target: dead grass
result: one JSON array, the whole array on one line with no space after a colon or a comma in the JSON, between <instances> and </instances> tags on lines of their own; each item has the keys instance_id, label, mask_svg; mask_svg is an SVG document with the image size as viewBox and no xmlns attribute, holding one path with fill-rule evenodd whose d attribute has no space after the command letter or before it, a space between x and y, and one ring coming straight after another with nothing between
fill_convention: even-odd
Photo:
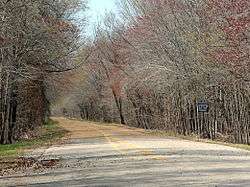
<instances>
[{"instance_id":1,"label":"dead grass","mask_svg":"<svg viewBox=\"0 0 250 187\"><path fill-rule=\"evenodd\" d=\"M6 145L0 145L0 161L3 160L14 158L21 156L26 151L24 150L32 149L43 146L49 145L59 140L63 137L64 137L67 132L65 129L61 128L58 124L58 122L51 120L49 120L42 128L40 136L36 138L29 140L25 140L19 141L14 144Z\"/></svg>"}]
</instances>

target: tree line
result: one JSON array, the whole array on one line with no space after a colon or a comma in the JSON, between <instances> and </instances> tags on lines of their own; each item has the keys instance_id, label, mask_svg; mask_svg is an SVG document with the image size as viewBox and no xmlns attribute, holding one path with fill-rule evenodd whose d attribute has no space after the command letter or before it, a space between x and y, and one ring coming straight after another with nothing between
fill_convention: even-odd
<instances>
[{"instance_id":1,"label":"tree line","mask_svg":"<svg viewBox=\"0 0 250 187\"><path fill-rule=\"evenodd\" d=\"M112 14L107 15L105 21L96 27L94 40L83 48L79 55L92 51L90 58L84 64L84 68L75 74L76 77L85 77L73 87L74 93L69 96L70 106L66 103L63 109L65 115L81 117L83 119L110 122L116 122L147 129L158 129L181 135L195 135L203 138L220 139L231 142L250 144L250 97L249 22L249 2L245 0L232 1L228 0L217 1L213 0L126 0L120 2L119 8L121 17L117 18ZM209 111L204 113L198 111L197 104L203 99L209 104Z\"/></svg>"},{"instance_id":2,"label":"tree line","mask_svg":"<svg viewBox=\"0 0 250 187\"><path fill-rule=\"evenodd\" d=\"M79 38L80 34L80 29L75 21L74 16L78 10L84 11L85 7L84 2L76 0L72 1L64 0L41 0L37 1L31 0L20 0L16 1L10 0L1 0L0 5L0 113L0 144L8 144L23 138L29 138L35 134L50 115L50 95L48 91L52 85L54 73L64 72L72 67L72 59L81 42Z\"/></svg>"}]
</instances>

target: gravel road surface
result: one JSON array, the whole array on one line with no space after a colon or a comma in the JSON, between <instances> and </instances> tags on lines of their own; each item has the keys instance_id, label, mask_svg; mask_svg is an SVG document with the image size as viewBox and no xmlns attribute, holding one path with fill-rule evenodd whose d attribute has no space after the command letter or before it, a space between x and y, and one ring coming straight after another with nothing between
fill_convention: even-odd
<instances>
[{"instance_id":1,"label":"gravel road surface","mask_svg":"<svg viewBox=\"0 0 250 187\"><path fill-rule=\"evenodd\" d=\"M197 186L204 187L208 186L215 187L232 187L243 186L250 187L250 152L226 146L220 145L189 141L175 138L150 135L143 130L116 125L103 125L98 123L77 121L60 118L55 119L60 122L61 126L70 131L70 136L64 144L51 146L51 147L33 151L26 156L38 159L48 161L52 159L59 161L55 167L44 169L33 169L31 168L13 175L0 177L0 186L27 186L36 187L51 186L55 187L72 186L98 186L102 187L137 186L141 187L162 186L188 186L193 187Z\"/></svg>"}]
</instances>

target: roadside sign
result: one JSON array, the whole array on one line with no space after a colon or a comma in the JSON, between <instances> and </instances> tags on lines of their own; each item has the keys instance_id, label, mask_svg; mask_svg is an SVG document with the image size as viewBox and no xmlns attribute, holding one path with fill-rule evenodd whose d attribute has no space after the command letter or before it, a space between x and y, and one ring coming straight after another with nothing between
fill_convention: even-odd
<instances>
[{"instance_id":1,"label":"roadside sign","mask_svg":"<svg viewBox=\"0 0 250 187\"><path fill-rule=\"evenodd\" d=\"M209 110L209 105L206 101L202 100L203 101L198 102L197 106L198 112L208 112Z\"/></svg>"}]
</instances>

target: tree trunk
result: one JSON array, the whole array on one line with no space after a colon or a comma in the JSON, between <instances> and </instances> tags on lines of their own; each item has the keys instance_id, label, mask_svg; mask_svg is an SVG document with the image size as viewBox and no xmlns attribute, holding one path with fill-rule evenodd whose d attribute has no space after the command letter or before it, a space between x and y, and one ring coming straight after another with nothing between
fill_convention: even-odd
<instances>
[{"instance_id":1,"label":"tree trunk","mask_svg":"<svg viewBox=\"0 0 250 187\"><path fill-rule=\"evenodd\" d=\"M123 115L122 106L122 101L121 97L118 98L114 90L112 88L112 91L115 101L117 108L119 113L120 121L121 124L125 124L125 119Z\"/></svg>"}]
</instances>

